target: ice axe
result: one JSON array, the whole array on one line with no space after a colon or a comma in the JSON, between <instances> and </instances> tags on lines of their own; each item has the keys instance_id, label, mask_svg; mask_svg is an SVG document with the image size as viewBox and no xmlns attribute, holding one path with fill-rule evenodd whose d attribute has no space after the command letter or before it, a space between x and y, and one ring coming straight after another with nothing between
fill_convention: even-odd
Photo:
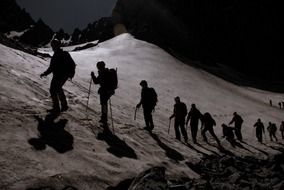
<instances>
[{"instance_id":1,"label":"ice axe","mask_svg":"<svg viewBox=\"0 0 284 190\"><path fill-rule=\"evenodd\" d=\"M168 132L169 135L171 123L171 119L169 119L169 123Z\"/></svg>"},{"instance_id":2,"label":"ice axe","mask_svg":"<svg viewBox=\"0 0 284 190\"><path fill-rule=\"evenodd\" d=\"M136 106L134 116L134 120L136 120L136 115L138 108Z\"/></svg>"},{"instance_id":3,"label":"ice axe","mask_svg":"<svg viewBox=\"0 0 284 190\"><path fill-rule=\"evenodd\" d=\"M92 81L92 77L90 80L89 88L87 101L86 112L86 120L88 120L88 108L89 100L91 91Z\"/></svg>"},{"instance_id":4,"label":"ice axe","mask_svg":"<svg viewBox=\"0 0 284 190\"><path fill-rule=\"evenodd\" d=\"M113 122L112 109L111 99L109 99L110 111L111 119L112 125L113 135L114 133L114 127Z\"/></svg>"}]
</instances>

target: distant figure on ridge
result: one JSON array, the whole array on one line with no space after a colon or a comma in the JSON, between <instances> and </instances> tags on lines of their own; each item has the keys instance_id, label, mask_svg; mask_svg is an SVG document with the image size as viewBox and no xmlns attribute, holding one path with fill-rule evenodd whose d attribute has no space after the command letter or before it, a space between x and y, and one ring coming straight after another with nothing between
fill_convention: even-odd
<instances>
[{"instance_id":1,"label":"distant figure on ridge","mask_svg":"<svg viewBox=\"0 0 284 190\"><path fill-rule=\"evenodd\" d=\"M169 119L175 118L174 126L175 130L176 139L180 141L181 139L180 134L180 130L184 138L184 141L187 142L188 140L187 131L186 133L185 126L185 118L187 114L187 108L186 104L180 101L180 97L175 97L175 102L173 114L171 115Z\"/></svg>"},{"instance_id":2,"label":"distant figure on ridge","mask_svg":"<svg viewBox=\"0 0 284 190\"><path fill-rule=\"evenodd\" d=\"M273 106L272 101L273 100L269 100L270 106Z\"/></svg>"},{"instance_id":3,"label":"distant figure on ridge","mask_svg":"<svg viewBox=\"0 0 284 190\"><path fill-rule=\"evenodd\" d=\"M108 125L107 120L108 122L108 102L111 96L114 95L115 91L117 87L117 74L115 70L113 69L109 69L105 67L105 62L101 61L100 61L98 62L97 63L98 74L97 78L92 70L91 75L91 76L94 83L100 85L100 87L98 91L99 96L100 94L101 114L101 118L99 122L105 127L109 126Z\"/></svg>"},{"instance_id":4,"label":"distant figure on ridge","mask_svg":"<svg viewBox=\"0 0 284 190\"><path fill-rule=\"evenodd\" d=\"M50 93L53 105L53 108L47 111L57 114L58 114L65 111L69 109L67 102L66 97L62 88L65 83L68 79L69 78L73 78L75 74L75 69L76 65L69 53L61 49L61 44L59 40L55 39L54 38L51 42L51 46L54 52L54 53L51 59L50 64L47 70L40 75L41 78L53 73L53 77L51 81L50 88ZM59 101L61 103L61 107L60 109Z\"/></svg>"},{"instance_id":5,"label":"distant figure on ridge","mask_svg":"<svg viewBox=\"0 0 284 190\"><path fill-rule=\"evenodd\" d=\"M216 141L219 146L220 146L220 142L216 135L214 131L213 126L216 126L216 122L215 121L212 117L210 113L207 112L203 115L202 120L202 126L201 130L202 129L201 133L205 142L209 142L207 140L206 134L205 134L208 130L209 132Z\"/></svg>"},{"instance_id":6,"label":"distant figure on ridge","mask_svg":"<svg viewBox=\"0 0 284 190\"><path fill-rule=\"evenodd\" d=\"M259 118L256 123L255 122L254 127L256 127L256 136L258 140L258 142L262 143L263 139L262 138L262 133L265 134L264 125Z\"/></svg>"},{"instance_id":7,"label":"distant figure on ridge","mask_svg":"<svg viewBox=\"0 0 284 190\"><path fill-rule=\"evenodd\" d=\"M149 88L148 85L147 81L143 80L140 82L140 86L142 87L141 93L141 97L140 101L137 105L136 107L138 110L141 106L142 104L143 109L145 124L147 125L143 128L149 131L152 131L154 127L153 119L152 117L152 113L155 107L158 100L157 98L157 94L154 88Z\"/></svg>"},{"instance_id":8,"label":"distant figure on ridge","mask_svg":"<svg viewBox=\"0 0 284 190\"><path fill-rule=\"evenodd\" d=\"M201 120L202 115L198 109L197 109L195 104L192 104L191 106L191 110L189 112L187 116L186 124L187 126L190 119L190 121L191 133L193 141L196 145L197 142L197 138L196 140L197 135L199 120Z\"/></svg>"},{"instance_id":9,"label":"distant figure on ridge","mask_svg":"<svg viewBox=\"0 0 284 190\"><path fill-rule=\"evenodd\" d=\"M283 107L281 105L283 104L280 102L278 104L280 109Z\"/></svg>"},{"instance_id":10,"label":"distant figure on ridge","mask_svg":"<svg viewBox=\"0 0 284 190\"><path fill-rule=\"evenodd\" d=\"M284 121L282 121L280 125L280 130L282 138L283 140L284 138Z\"/></svg>"},{"instance_id":11,"label":"distant figure on ridge","mask_svg":"<svg viewBox=\"0 0 284 190\"><path fill-rule=\"evenodd\" d=\"M270 136L270 140L273 141L273 136L277 142L278 140L276 136L276 133L277 129L276 124L269 122L269 124L267 128L268 131Z\"/></svg>"},{"instance_id":12,"label":"distant figure on ridge","mask_svg":"<svg viewBox=\"0 0 284 190\"><path fill-rule=\"evenodd\" d=\"M241 141L242 141L242 135L241 131L243 120L241 116L236 113L238 112L234 112L233 114L233 118L232 119L229 123L229 125L233 123L235 124L235 134L238 140Z\"/></svg>"}]
</instances>

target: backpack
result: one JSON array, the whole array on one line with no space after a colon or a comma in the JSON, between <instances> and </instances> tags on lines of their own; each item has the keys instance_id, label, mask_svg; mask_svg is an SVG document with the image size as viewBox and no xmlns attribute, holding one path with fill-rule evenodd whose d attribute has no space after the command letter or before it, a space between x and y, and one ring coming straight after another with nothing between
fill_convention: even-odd
<instances>
[{"instance_id":1,"label":"backpack","mask_svg":"<svg viewBox=\"0 0 284 190\"><path fill-rule=\"evenodd\" d=\"M70 54L68 52L64 51L65 58L66 64L67 69L66 67L66 69L68 77L68 78L72 79L74 77L76 68L76 65Z\"/></svg>"},{"instance_id":2,"label":"backpack","mask_svg":"<svg viewBox=\"0 0 284 190\"><path fill-rule=\"evenodd\" d=\"M182 103L182 115L185 116L187 115L187 108L186 104Z\"/></svg>"},{"instance_id":3,"label":"backpack","mask_svg":"<svg viewBox=\"0 0 284 190\"><path fill-rule=\"evenodd\" d=\"M114 92L118 87L118 80L117 73L117 69L111 68L110 70L109 68L108 77L108 85L107 83L109 90L110 90Z\"/></svg>"},{"instance_id":4,"label":"backpack","mask_svg":"<svg viewBox=\"0 0 284 190\"><path fill-rule=\"evenodd\" d=\"M158 101L158 97L156 91L155 92L154 88L149 88L149 102L153 107L153 109L156 105Z\"/></svg>"}]
</instances>

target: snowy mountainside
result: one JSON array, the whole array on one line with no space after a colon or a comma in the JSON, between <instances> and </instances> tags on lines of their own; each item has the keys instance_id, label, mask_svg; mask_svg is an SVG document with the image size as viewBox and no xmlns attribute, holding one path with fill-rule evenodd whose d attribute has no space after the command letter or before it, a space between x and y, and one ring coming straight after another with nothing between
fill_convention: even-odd
<instances>
[{"instance_id":1,"label":"snowy mountainside","mask_svg":"<svg viewBox=\"0 0 284 190\"><path fill-rule=\"evenodd\" d=\"M257 142L253 125L261 117L267 127L268 120L279 124L283 118L283 110L268 105L269 98L278 103L284 95L234 85L203 71L184 64L171 56L157 46L135 39L128 34L123 34L89 49L70 53L77 65L76 74L72 82L68 81L64 87L68 99L70 110L66 113L61 115L56 121L58 125L64 120L67 124L58 133L62 134L62 140L55 140L47 129L40 127L41 121L34 116L44 119L46 114L45 110L51 106L48 90L51 76L40 80L39 75L49 66L49 59L43 59L0 45L0 77L1 81L0 106L1 137L0 154L1 171L0 176L0 189L21 189L52 184L58 188L68 184L80 189L105 189L109 186L114 186L125 179L132 178L144 170L154 166L165 166L166 174L170 178L188 177L193 179L200 176L185 163L197 163L202 156L211 154L224 155L214 146L200 145L192 145L190 130L188 129L190 147L175 140L173 125L169 136L167 132L169 123L169 117L172 113L175 96L180 96L182 101L186 103L189 109L191 104L195 103L202 113L210 111L217 123L215 129L217 136L221 138L221 123L229 123L235 110L244 118L243 131L244 140L249 145L243 144L244 148L232 148L225 139L221 139L221 144L233 153L239 156L254 156L265 159L269 154L278 154L277 150ZM86 116L86 107L91 70L97 72L96 63L101 60L105 61L108 68L118 68L119 86L111 100L115 134L103 136L98 125L100 113L99 99L97 93L98 87L93 85L89 104L88 117L92 119L90 123L84 120ZM139 84L142 79L147 80L150 87L154 87L158 94L158 103L154 116L155 127L152 135L141 129L144 125L142 110L137 111L137 121L133 120L135 107L140 98L140 88ZM45 138L46 146L38 150L29 143L30 139ZM267 135L266 144L273 146L282 146L279 144L270 142ZM198 140L202 145L202 140L199 129ZM209 134L209 142L215 143Z\"/></svg>"}]
</instances>

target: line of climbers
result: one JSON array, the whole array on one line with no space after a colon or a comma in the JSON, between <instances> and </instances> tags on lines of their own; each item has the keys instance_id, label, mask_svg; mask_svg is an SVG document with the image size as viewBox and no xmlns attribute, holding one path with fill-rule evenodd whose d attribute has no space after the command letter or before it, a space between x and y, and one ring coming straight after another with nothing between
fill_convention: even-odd
<instances>
[{"instance_id":1,"label":"line of climbers","mask_svg":"<svg viewBox=\"0 0 284 190\"><path fill-rule=\"evenodd\" d=\"M54 39L51 43L54 54L50 61L50 65L47 70L40 75L41 78L50 74L53 73L53 76L50 87L50 93L53 105L53 108L49 111L55 114L59 114L69 109L67 102L66 97L62 88L68 78L72 79L74 77L76 65L68 52L62 50L60 40ZM187 127L190 120L190 126L193 143L197 143L197 136L199 121L201 121L201 132L203 140L207 142L206 132L208 131L220 146L220 141L217 137L214 131L215 121L209 112L203 114L197 109L195 104L192 104L189 113L185 103L181 102L180 97L175 97L175 103L173 113L169 118L170 120L175 117L174 126L176 139L181 141L181 134L182 134L185 142L189 141L185 124ZM110 98L114 94L118 84L116 70L106 68L104 61L97 62L98 76L95 76L94 72L91 72L91 77L94 83L100 85L98 92L100 96L101 112L101 118L100 122L107 128L108 114L108 102ZM147 81L143 80L139 83L142 89L140 102L137 104L136 109L139 109L142 105L145 123L146 125L145 129L151 132L153 130L154 126L152 114L158 101L157 94L154 88L148 87ZM227 139L232 145L234 141L234 133L238 140L242 142L242 134L241 130L243 122L242 117L235 111L232 119L229 123L229 125L223 124L221 125L223 129L223 137ZM253 125L256 129L256 136L259 142L262 142L262 133L264 133L264 126L260 119ZM276 124L269 122L267 129L269 133L271 141L273 141L273 137L277 142L276 131L277 129ZM282 121L280 129L283 140L284 138L284 121ZM234 127L228 126L234 123Z\"/></svg>"},{"instance_id":2,"label":"line of climbers","mask_svg":"<svg viewBox=\"0 0 284 190\"><path fill-rule=\"evenodd\" d=\"M283 101L279 101L281 102L278 102L279 109L284 109L284 102ZM269 101L270 106L274 106L271 99Z\"/></svg>"}]
</instances>

